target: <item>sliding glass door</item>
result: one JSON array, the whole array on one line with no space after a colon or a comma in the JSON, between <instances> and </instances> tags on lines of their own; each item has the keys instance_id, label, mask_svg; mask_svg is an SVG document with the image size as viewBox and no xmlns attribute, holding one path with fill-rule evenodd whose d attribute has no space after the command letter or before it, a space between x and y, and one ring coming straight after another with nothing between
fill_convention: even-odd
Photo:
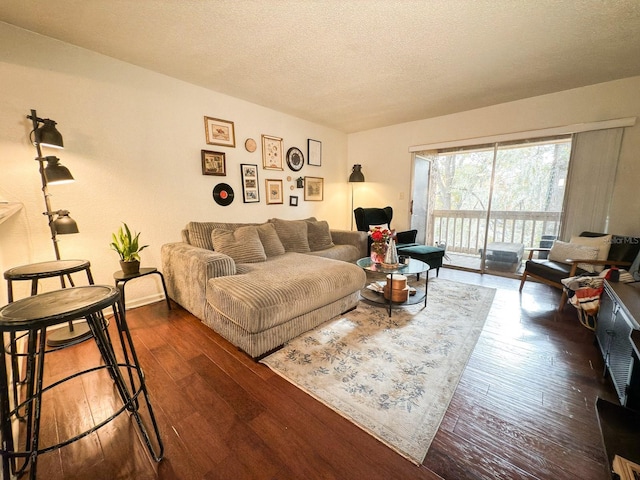
<instances>
[{"instance_id":1,"label":"sliding glass door","mask_svg":"<svg viewBox=\"0 0 640 480\"><path fill-rule=\"evenodd\" d=\"M452 266L481 271L517 273L522 263L525 248L544 245L558 235L560 225L571 146L571 137L565 136L559 138L539 139L523 142L474 146L469 148L416 154L416 165L428 159L429 175L427 198L427 219L422 226L419 221L411 224L425 231L425 243L446 245L447 257L444 262Z\"/></svg>"}]
</instances>

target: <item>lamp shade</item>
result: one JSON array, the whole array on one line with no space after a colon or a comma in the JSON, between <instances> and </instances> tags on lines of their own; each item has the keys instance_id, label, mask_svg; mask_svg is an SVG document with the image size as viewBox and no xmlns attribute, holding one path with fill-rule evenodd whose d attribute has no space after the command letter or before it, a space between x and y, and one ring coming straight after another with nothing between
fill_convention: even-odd
<instances>
[{"instance_id":1,"label":"lamp shade","mask_svg":"<svg viewBox=\"0 0 640 480\"><path fill-rule=\"evenodd\" d=\"M350 174L348 182L364 182L365 180L364 176L361 170L361 165L359 164L354 164L352 168L352 173Z\"/></svg>"},{"instance_id":2,"label":"lamp shade","mask_svg":"<svg viewBox=\"0 0 640 480\"><path fill-rule=\"evenodd\" d=\"M35 142L43 146L55 148L64 148L62 136L55 126L56 122L49 119L45 119L42 126L38 127L35 131Z\"/></svg>"},{"instance_id":3,"label":"lamp shade","mask_svg":"<svg viewBox=\"0 0 640 480\"><path fill-rule=\"evenodd\" d=\"M47 164L44 170L45 175L47 184L56 184L69 183L74 181L74 179L69 170L69 169L64 166L59 164L59 158L52 156L46 156Z\"/></svg>"},{"instance_id":4,"label":"lamp shade","mask_svg":"<svg viewBox=\"0 0 640 480\"><path fill-rule=\"evenodd\" d=\"M57 213L58 217L53 221L54 227L57 234L69 234L80 233L76 222L69 215L69 211L65 210L59 210Z\"/></svg>"}]
</instances>

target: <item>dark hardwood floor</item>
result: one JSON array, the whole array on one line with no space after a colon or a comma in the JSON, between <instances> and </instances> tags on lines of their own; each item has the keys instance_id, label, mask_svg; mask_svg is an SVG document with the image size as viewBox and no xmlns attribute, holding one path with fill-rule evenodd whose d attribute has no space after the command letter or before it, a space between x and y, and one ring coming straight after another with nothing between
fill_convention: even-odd
<instances>
[{"instance_id":1,"label":"dark hardwood floor","mask_svg":"<svg viewBox=\"0 0 640 480\"><path fill-rule=\"evenodd\" d=\"M580 325L570 305L561 314L556 311L560 293L547 286L528 282L520 296L516 280L442 268L439 277L498 288L491 312L444 419L422 466L417 467L355 426L237 350L179 306L168 312L164 301L129 311L127 317L146 377L165 445L165 459L157 465L149 457L126 414L80 441L39 457L38 478L49 479L408 479L562 479L602 480L608 478L594 408L596 396L616 401L612 385L602 377L603 364L591 332ZM108 416L117 402L110 380L101 374L83 376L45 394L42 442L53 443ZM96 365L98 356L91 341L48 355L46 368L47 380L52 381L83 365Z\"/></svg>"}]
</instances>

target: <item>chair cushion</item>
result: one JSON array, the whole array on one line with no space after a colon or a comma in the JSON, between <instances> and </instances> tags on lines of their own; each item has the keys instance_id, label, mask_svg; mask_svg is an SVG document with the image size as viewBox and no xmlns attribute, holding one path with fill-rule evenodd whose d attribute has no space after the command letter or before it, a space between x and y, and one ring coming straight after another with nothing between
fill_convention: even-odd
<instances>
[{"instance_id":1,"label":"chair cushion","mask_svg":"<svg viewBox=\"0 0 640 480\"><path fill-rule=\"evenodd\" d=\"M598 254L596 258L598 260L607 260L609 254L611 243L612 235L605 235L598 237L593 237L571 236L570 243L598 248ZM604 265L598 265L594 266L591 266L594 272L600 272L604 269ZM591 269L581 265L579 266L590 272Z\"/></svg>"},{"instance_id":2,"label":"chair cushion","mask_svg":"<svg viewBox=\"0 0 640 480\"><path fill-rule=\"evenodd\" d=\"M215 251L229 256L237 263L249 263L264 262L267 258L257 230L257 226L244 226L233 231L221 229L213 229L211 235L212 243Z\"/></svg>"},{"instance_id":3,"label":"chair cushion","mask_svg":"<svg viewBox=\"0 0 640 480\"><path fill-rule=\"evenodd\" d=\"M597 247L593 247L560 241L556 239L549 253L549 260L560 263L568 264L567 259L590 260L594 260L597 258L599 250ZM579 264L578 267L593 274L594 270L593 265L583 264Z\"/></svg>"},{"instance_id":4,"label":"chair cushion","mask_svg":"<svg viewBox=\"0 0 640 480\"><path fill-rule=\"evenodd\" d=\"M546 259L535 259L526 261L526 273L549 280L561 285L561 280L570 276L571 264L557 262ZM579 268L576 271L576 275L588 273Z\"/></svg>"},{"instance_id":5,"label":"chair cushion","mask_svg":"<svg viewBox=\"0 0 640 480\"><path fill-rule=\"evenodd\" d=\"M632 263L640 251L640 237L636 237L616 235L612 235L611 244L607 260L621 262L628 262ZM579 236L586 237L599 237L606 234L601 233L587 232L582 232Z\"/></svg>"}]
</instances>

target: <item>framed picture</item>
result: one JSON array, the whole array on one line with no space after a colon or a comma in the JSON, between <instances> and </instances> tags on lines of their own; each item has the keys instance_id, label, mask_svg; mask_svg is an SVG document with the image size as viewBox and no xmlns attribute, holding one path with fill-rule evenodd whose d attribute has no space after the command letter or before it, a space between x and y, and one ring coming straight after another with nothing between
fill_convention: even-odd
<instances>
[{"instance_id":1,"label":"framed picture","mask_svg":"<svg viewBox=\"0 0 640 480\"><path fill-rule=\"evenodd\" d=\"M303 167L304 163L304 158L303 154L299 148L292 147L288 149L286 156L286 161L289 168L294 171L299 171Z\"/></svg>"},{"instance_id":2,"label":"framed picture","mask_svg":"<svg viewBox=\"0 0 640 480\"><path fill-rule=\"evenodd\" d=\"M304 201L323 201L323 185L324 179L319 177L312 177L304 176Z\"/></svg>"},{"instance_id":3,"label":"framed picture","mask_svg":"<svg viewBox=\"0 0 640 480\"><path fill-rule=\"evenodd\" d=\"M292 206L298 206L298 196L290 196L289 199L289 205Z\"/></svg>"},{"instance_id":4,"label":"framed picture","mask_svg":"<svg viewBox=\"0 0 640 480\"><path fill-rule=\"evenodd\" d=\"M205 150L201 150L202 170L202 175L207 175L226 176L226 168L225 153L221 152L217 152Z\"/></svg>"},{"instance_id":5,"label":"framed picture","mask_svg":"<svg viewBox=\"0 0 640 480\"><path fill-rule=\"evenodd\" d=\"M266 183L267 198L266 203L269 204L283 204L283 181L279 179L268 179L264 182Z\"/></svg>"},{"instance_id":6,"label":"framed picture","mask_svg":"<svg viewBox=\"0 0 640 480\"><path fill-rule=\"evenodd\" d=\"M234 123L230 121L204 116L206 139L207 144L231 147L235 147L235 138Z\"/></svg>"},{"instance_id":7,"label":"framed picture","mask_svg":"<svg viewBox=\"0 0 640 480\"><path fill-rule=\"evenodd\" d=\"M283 153L282 138L265 135L262 135L262 145L263 167L264 169L273 170L283 170Z\"/></svg>"},{"instance_id":8,"label":"framed picture","mask_svg":"<svg viewBox=\"0 0 640 480\"><path fill-rule=\"evenodd\" d=\"M260 201L259 195L257 165L253 164L241 164L241 173L243 193L243 199L244 203L256 203Z\"/></svg>"},{"instance_id":9,"label":"framed picture","mask_svg":"<svg viewBox=\"0 0 640 480\"><path fill-rule=\"evenodd\" d=\"M322 143L319 141L311 139L308 139L308 164L315 166L321 166L322 156Z\"/></svg>"}]
</instances>

